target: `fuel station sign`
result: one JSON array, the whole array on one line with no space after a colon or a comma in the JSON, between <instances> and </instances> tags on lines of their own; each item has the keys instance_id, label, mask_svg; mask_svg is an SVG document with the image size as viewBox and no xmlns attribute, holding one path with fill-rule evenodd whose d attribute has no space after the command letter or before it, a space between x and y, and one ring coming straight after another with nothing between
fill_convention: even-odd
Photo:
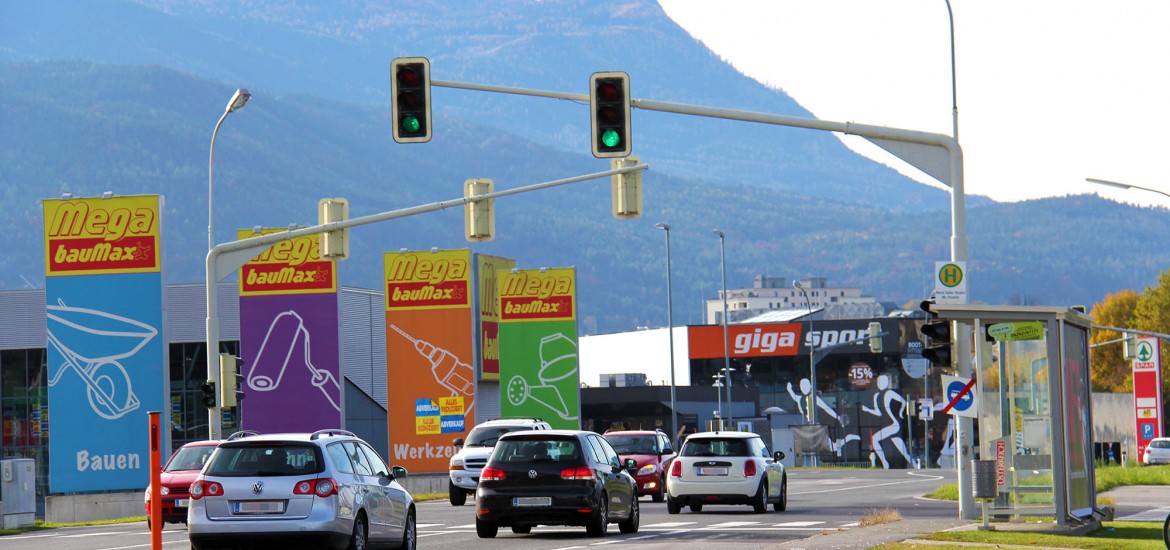
<instances>
[{"instance_id":1,"label":"fuel station sign","mask_svg":"<svg viewBox=\"0 0 1170 550\"><path fill-rule=\"evenodd\" d=\"M1160 352L1158 338L1150 336L1137 336L1136 341L1136 352L1132 359L1137 448L1139 462L1143 455L1146 447L1152 439L1162 436L1162 406Z\"/></svg>"}]
</instances>

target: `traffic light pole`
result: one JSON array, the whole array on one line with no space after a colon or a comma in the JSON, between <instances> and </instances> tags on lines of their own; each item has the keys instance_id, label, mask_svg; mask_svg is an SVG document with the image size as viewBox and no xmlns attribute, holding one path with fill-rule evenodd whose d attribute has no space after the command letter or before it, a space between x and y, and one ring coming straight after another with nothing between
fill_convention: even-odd
<instances>
[{"instance_id":1,"label":"traffic light pole","mask_svg":"<svg viewBox=\"0 0 1170 550\"><path fill-rule=\"evenodd\" d=\"M416 215L462 205L475 201L490 199L622 174L634 173L648 169L649 165L641 163L616 169L530 185L516 188L411 207L367 216L263 235L216 245L208 253L206 259L206 341L208 378L218 389L222 384L219 362L219 332L217 283L235 272L259 253L276 243L310 235L342 230L352 227ZM218 397L214 406L209 408L209 439L222 439L222 408Z\"/></svg>"}]
</instances>

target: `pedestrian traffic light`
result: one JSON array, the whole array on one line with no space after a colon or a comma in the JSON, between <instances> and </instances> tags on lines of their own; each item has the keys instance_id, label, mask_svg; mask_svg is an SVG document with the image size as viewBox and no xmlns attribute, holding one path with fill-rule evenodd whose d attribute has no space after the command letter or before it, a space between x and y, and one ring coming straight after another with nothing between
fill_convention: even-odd
<instances>
[{"instance_id":1,"label":"pedestrian traffic light","mask_svg":"<svg viewBox=\"0 0 1170 550\"><path fill-rule=\"evenodd\" d=\"M600 158L625 157L630 155L632 151L630 124L630 115L631 111L629 77L627 73L619 71L593 73L590 78L590 96L592 151L594 156Z\"/></svg>"},{"instance_id":2,"label":"pedestrian traffic light","mask_svg":"<svg viewBox=\"0 0 1170 550\"><path fill-rule=\"evenodd\" d=\"M493 240L495 227L494 204L494 199L487 199L473 200L464 204L465 214L465 235L467 240L473 242L480 242ZM494 182L490 179L467 179L464 186L465 198L469 198L494 192Z\"/></svg>"},{"instance_id":3,"label":"pedestrian traffic light","mask_svg":"<svg viewBox=\"0 0 1170 550\"><path fill-rule=\"evenodd\" d=\"M868 323L868 333L869 337L868 341L870 350L873 353L880 353L883 351L881 334L882 330L881 323L876 321Z\"/></svg>"},{"instance_id":4,"label":"pedestrian traffic light","mask_svg":"<svg viewBox=\"0 0 1170 550\"><path fill-rule=\"evenodd\" d=\"M319 254L322 259L331 260L343 260L347 258L349 250L349 229L345 228L323 233L319 238ZM348 220L348 201L343 198L324 198L319 201L318 209L320 225Z\"/></svg>"},{"instance_id":5,"label":"pedestrian traffic light","mask_svg":"<svg viewBox=\"0 0 1170 550\"><path fill-rule=\"evenodd\" d=\"M643 208L642 179L642 170L612 175L612 208L614 217L620 219L631 219L641 217ZM638 165L641 160L637 157L632 156L624 158L616 158L612 160L612 166L614 170Z\"/></svg>"},{"instance_id":6,"label":"pedestrian traffic light","mask_svg":"<svg viewBox=\"0 0 1170 550\"><path fill-rule=\"evenodd\" d=\"M921 355L930 361L933 366L948 368L952 366L952 338L951 323L943 320L936 320L930 307L934 304L928 300L922 302L921 307L927 314L927 319L920 330L928 339Z\"/></svg>"},{"instance_id":7,"label":"pedestrian traffic light","mask_svg":"<svg viewBox=\"0 0 1170 550\"><path fill-rule=\"evenodd\" d=\"M431 136L430 81L429 60L424 57L404 57L391 60L391 97L394 141L400 143L428 142Z\"/></svg>"},{"instance_id":8,"label":"pedestrian traffic light","mask_svg":"<svg viewBox=\"0 0 1170 550\"><path fill-rule=\"evenodd\" d=\"M240 373L242 369L242 361L236 356L229 354L220 354L220 400L222 408L230 408L238 405L238 400L244 397L244 393L239 390L239 380L242 376Z\"/></svg>"},{"instance_id":9,"label":"pedestrian traffic light","mask_svg":"<svg viewBox=\"0 0 1170 550\"><path fill-rule=\"evenodd\" d=\"M202 396L202 402L208 409L216 407L216 387L214 381L208 380L201 386Z\"/></svg>"}]
</instances>

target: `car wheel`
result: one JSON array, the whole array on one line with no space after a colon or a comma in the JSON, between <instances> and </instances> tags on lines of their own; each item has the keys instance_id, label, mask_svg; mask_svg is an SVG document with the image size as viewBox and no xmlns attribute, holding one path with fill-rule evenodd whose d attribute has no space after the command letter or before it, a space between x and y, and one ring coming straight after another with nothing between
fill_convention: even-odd
<instances>
[{"instance_id":1,"label":"car wheel","mask_svg":"<svg viewBox=\"0 0 1170 550\"><path fill-rule=\"evenodd\" d=\"M586 526L588 536L599 537L605 536L608 528L608 496L604 493L602 493L599 503L598 511L594 517L590 519Z\"/></svg>"},{"instance_id":2,"label":"car wheel","mask_svg":"<svg viewBox=\"0 0 1170 550\"><path fill-rule=\"evenodd\" d=\"M667 496L666 503L667 501L667 508L668 514L678 514L681 510L681 506L680 502L676 499Z\"/></svg>"},{"instance_id":3,"label":"car wheel","mask_svg":"<svg viewBox=\"0 0 1170 550\"><path fill-rule=\"evenodd\" d=\"M467 493L462 489L450 482L449 483L449 500L451 505L456 506L462 506L466 503Z\"/></svg>"},{"instance_id":4,"label":"car wheel","mask_svg":"<svg viewBox=\"0 0 1170 550\"><path fill-rule=\"evenodd\" d=\"M703 508L703 504L690 504L689 507L690 511L693 512L697 513L701 512Z\"/></svg>"},{"instance_id":5,"label":"car wheel","mask_svg":"<svg viewBox=\"0 0 1170 550\"><path fill-rule=\"evenodd\" d=\"M531 532L533 526L523 525L515 525L511 527L511 531L516 534L527 534Z\"/></svg>"},{"instance_id":6,"label":"car wheel","mask_svg":"<svg viewBox=\"0 0 1170 550\"><path fill-rule=\"evenodd\" d=\"M665 478L660 478L659 482L658 491L652 495L653 502L662 502L665 498Z\"/></svg>"},{"instance_id":7,"label":"car wheel","mask_svg":"<svg viewBox=\"0 0 1170 550\"><path fill-rule=\"evenodd\" d=\"M640 510L638 501L635 497L632 501L632 506L629 517L624 521L619 523L619 529L621 533L635 533L638 531L640 522Z\"/></svg>"},{"instance_id":8,"label":"car wheel","mask_svg":"<svg viewBox=\"0 0 1170 550\"><path fill-rule=\"evenodd\" d=\"M401 545L398 547L402 550L417 550L417 537L418 537L415 513L412 509L407 516Z\"/></svg>"},{"instance_id":9,"label":"car wheel","mask_svg":"<svg viewBox=\"0 0 1170 550\"><path fill-rule=\"evenodd\" d=\"M767 511L767 484L762 480L756 495L752 500L752 505L754 513L763 513Z\"/></svg>"},{"instance_id":10,"label":"car wheel","mask_svg":"<svg viewBox=\"0 0 1170 550\"><path fill-rule=\"evenodd\" d=\"M787 480L785 475L782 479L782 483L780 496L777 502L773 504L774 511L781 512L785 511L787 506Z\"/></svg>"},{"instance_id":11,"label":"car wheel","mask_svg":"<svg viewBox=\"0 0 1170 550\"><path fill-rule=\"evenodd\" d=\"M495 538L498 532L498 525L494 522L483 520L476 518L476 534L481 538Z\"/></svg>"},{"instance_id":12,"label":"car wheel","mask_svg":"<svg viewBox=\"0 0 1170 550\"><path fill-rule=\"evenodd\" d=\"M368 533L366 529L365 519L364 515L359 514L355 520L348 548L348 550L365 550L367 547L368 537Z\"/></svg>"}]
</instances>

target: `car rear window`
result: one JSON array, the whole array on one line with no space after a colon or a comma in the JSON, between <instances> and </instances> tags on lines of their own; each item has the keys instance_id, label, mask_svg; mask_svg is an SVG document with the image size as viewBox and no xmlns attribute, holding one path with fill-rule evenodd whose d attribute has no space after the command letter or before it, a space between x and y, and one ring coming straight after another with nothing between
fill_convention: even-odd
<instances>
[{"instance_id":1,"label":"car rear window","mask_svg":"<svg viewBox=\"0 0 1170 550\"><path fill-rule=\"evenodd\" d=\"M213 456L204 473L209 476L270 476L315 474L323 471L323 461L318 447L312 444L276 442L254 442L249 444L221 445Z\"/></svg>"},{"instance_id":2,"label":"car rear window","mask_svg":"<svg viewBox=\"0 0 1170 550\"><path fill-rule=\"evenodd\" d=\"M695 438L691 437L685 442L681 452L681 456L712 457L729 457L750 456L747 440L740 438Z\"/></svg>"},{"instance_id":3,"label":"car rear window","mask_svg":"<svg viewBox=\"0 0 1170 550\"><path fill-rule=\"evenodd\" d=\"M550 438L546 436L542 437L505 439L497 444L491 457L491 461L522 462L545 461L562 462L578 462L581 458L581 450L579 446L579 441L575 438Z\"/></svg>"},{"instance_id":4,"label":"car rear window","mask_svg":"<svg viewBox=\"0 0 1170 550\"><path fill-rule=\"evenodd\" d=\"M1170 449L1170 440L1153 440L1149 445L1151 448L1164 449Z\"/></svg>"}]
</instances>

